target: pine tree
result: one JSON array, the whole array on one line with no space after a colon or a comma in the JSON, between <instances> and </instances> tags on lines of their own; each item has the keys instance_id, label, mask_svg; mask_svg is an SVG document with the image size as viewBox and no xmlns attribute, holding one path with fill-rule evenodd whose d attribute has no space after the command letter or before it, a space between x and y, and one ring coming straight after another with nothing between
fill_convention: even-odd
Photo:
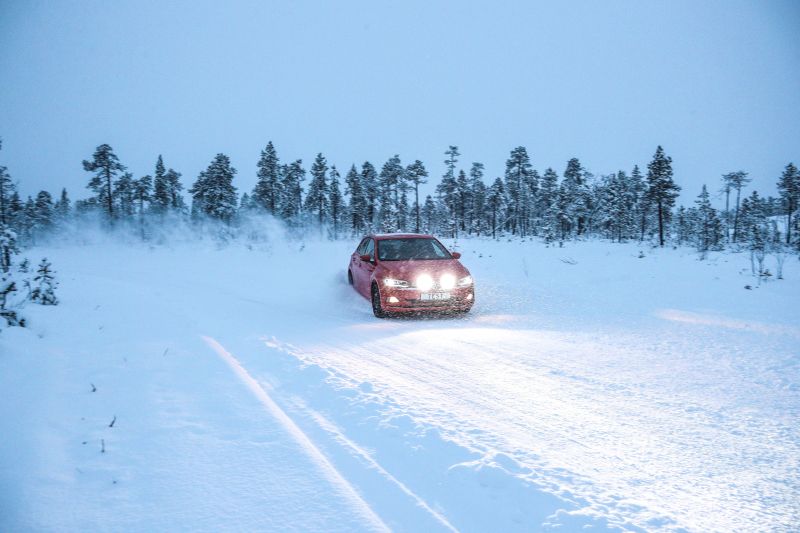
<instances>
[{"instance_id":1,"label":"pine tree","mask_svg":"<svg viewBox=\"0 0 800 533\"><path fill-rule=\"evenodd\" d=\"M505 178L505 192L508 200L507 209L507 220L512 234L523 237L527 236L530 216L530 209L533 199L531 192L535 188L530 160L525 147L520 146L512 150L506 163Z\"/></svg>"},{"instance_id":2,"label":"pine tree","mask_svg":"<svg viewBox=\"0 0 800 533\"><path fill-rule=\"evenodd\" d=\"M181 193L183 187L180 181L181 173L177 172L171 168L169 168L166 173L165 180L167 185L167 189L169 201L168 208L174 213L179 213L184 211L185 207L184 199Z\"/></svg>"},{"instance_id":3,"label":"pine tree","mask_svg":"<svg viewBox=\"0 0 800 533\"><path fill-rule=\"evenodd\" d=\"M485 222L486 206L486 187L483 181L484 171L484 165L479 162L473 162L470 170L469 191L469 201L467 218L468 230L471 233L475 232L478 236L484 232L486 226Z\"/></svg>"},{"instance_id":4,"label":"pine tree","mask_svg":"<svg viewBox=\"0 0 800 533\"><path fill-rule=\"evenodd\" d=\"M145 202L151 202L153 197L151 193L153 186L153 180L150 175L146 175L132 182L133 198L137 206L140 219L144 216L145 206L144 207Z\"/></svg>"},{"instance_id":5,"label":"pine tree","mask_svg":"<svg viewBox=\"0 0 800 533\"><path fill-rule=\"evenodd\" d=\"M333 239L337 239L338 237L342 219L345 213L345 206L343 197L341 193L340 182L340 175L334 164L330 172L330 182L328 203L330 207L330 218L332 226Z\"/></svg>"},{"instance_id":6,"label":"pine tree","mask_svg":"<svg viewBox=\"0 0 800 533\"><path fill-rule=\"evenodd\" d=\"M35 201L29 196L24 205L22 214L21 214L19 227L21 231L21 241L27 243L32 243L35 237L37 220Z\"/></svg>"},{"instance_id":7,"label":"pine tree","mask_svg":"<svg viewBox=\"0 0 800 533\"><path fill-rule=\"evenodd\" d=\"M329 205L328 201L329 187L327 180L327 176L328 168L326 158L319 152L310 170L311 178L306 196L305 204L305 208L309 213L316 214L317 223L321 229L328 219L329 215Z\"/></svg>"},{"instance_id":8,"label":"pine tree","mask_svg":"<svg viewBox=\"0 0 800 533\"><path fill-rule=\"evenodd\" d=\"M367 204L367 199L362 184L362 178L353 164L345 177L345 194L349 195L350 199L348 206L348 211L351 233L354 235L361 235L365 232L366 226L366 220L368 211Z\"/></svg>"},{"instance_id":9,"label":"pine tree","mask_svg":"<svg viewBox=\"0 0 800 533\"><path fill-rule=\"evenodd\" d=\"M302 207L302 182L304 181L306 172L302 165L302 160L298 159L290 164L282 166L282 197L280 203L280 211L282 218L290 224L295 226L300 222L300 218Z\"/></svg>"},{"instance_id":10,"label":"pine tree","mask_svg":"<svg viewBox=\"0 0 800 533\"><path fill-rule=\"evenodd\" d=\"M379 197L379 190L378 175L376 169L369 161L363 162L361 173L361 180L367 207L367 213L365 223L370 231L378 225Z\"/></svg>"},{"instance_id":11,"label":"pine tree","mask_svg":"<svg viewBox=\"0 0 800 533\"><path fill-rule=\"evenodd\" d=\"M427 182L428 173L423 163L419 160L416 160L406 168L405 176L407 180L412 186L414 190L414 215L415 219L414 226L414 232L419 233L421 229L421 220L419 198L419 186Z\"/></svg>"},{"instance_id":12,"label":"pine tree","mask_svg":"<svg viewBox=\"0 0 800 533\"><path fill-rule=\"evenodd\" d=\"M113 221L115 214L114 210L113 189L113 183L118 173L124 172L126 168L119 161L112 148L107 144L103 144L98 146L93 155L92 161L83 160L83 167L85 171L95 173L86 187L95 192L97 205L102 206L109 221Z\"/></svg>"},{"instance_id":13,"label":"pine tree","mask_svg":"<svg viewBox=\"0 0 800 533\"><path fill-rule=\"evenodd\" d=\"M578 237L585 232L589 208L590 193L586 173L578 158L571 158L568 162L564 174L564 178L561 185L562 204L563 216L567 224L570 234L573 230Z\"/></svg>"},{"instance_id":14,"label":"pine tree","mask_svg":"<svg viewBox=\"0 0 800 533\"><path fill-rule=\"evenodd\" d=\"M471 200L469 186L466 174L463 170L460 170L456 182L456 213L458 225L462 232L466 232L467 228L467 217Z\"/></svg>"},{"instance_id":15,"label":"pine tree","mask_svg":"<svg viewBox=\"0 0 800 533\"><path fill-rule=\"evenodd\" d=\"M410 207L408 203L408 185L404 179L401 183L403 184L400 190L400 197L397 207L398 231L407 232L409 227L409 215Z\"/></svg>"},{"instance_id":16,"label":"pine tree","mask_svg":"<svg viewBox=\"0 0 800 533\"><path fill-rule=\"evenodd\" d=\"M170 188L166 175L165 164L164 166L162 155L159 155L156 163L153 184L153 190L151 200L151 206L154 212L161 214L165 214L171 205Z\"/></svg>"},{"instance_id":17,"label":"pine tree","mask_svg":"<svg viewBox=\"0 0 800 533\"><path fill-rule=\"evenodd\" d=\"M52 228L54 217L54 207L50 193L46 191L40 191L37 195L35 201L35 225L39 231L47 231Z\"/></svg>"},{"instance_id":18,"label":"pine tree","mask_svg":"<svg viewBox=\"0 0 800 533\"><path fill-rule=\"evenodd\" d=\"M493 184L489 189L487 200L490 217L490 225L493 239L496 239L497 235L497 230L501 221L499 218L505 206L505 195L504 184L500 178L496 178Z\"/></svg>"},{"instance_id":19,"label":"pine tree","mask_svg":"<svg viewBox=\"0 0 800 533\"><path fill-rule=\"evenodd\" d=\"M647 196L651 204L655 206L658 220L659 244L663 247L665 240L665 229L670 219L671 210L681 188L673 182L672 162L671 158L666 156L662 147L658 146L652 161L648 165L648 174L647 178L648 186Z\"/></svg>"},{"instance_id":20,"label":"pine tree","mask_svg":"<svg viewBox=\"0 0 800 533\"><path fill-rule=\"evenodd\" d=\"M250 211L256 207L251 197L246 192L242 194L239 203L238 212L242 215L246 215Z\"/></svg>"},{"instance_id":21,"label":"pine tree","mask_svg":"<svg viewBox=\"0 0 800 533\"><path fill-rule=\"evenodd\" d=\"M722 179L728 190L736 190L737 195L734 215L733 230L733 236L732 240L735 244L739 239L739 212L741 192L742 187L751 181L748 177L748 173L743 171L737 171L723 175Z\"/></svg>"},{"instance_id":22,"label":"pine tree","mask_svg":"<svg viewBox=\"0 0 800 533\"><path fill-rule=\"evenodd\" d=\"M753 191L750 196L742 202L740 217L741 217L742 239L746 243L751 253L751 269L754 275L758 275L759 283L764 272L763 263L769 241L770 224L768 218L768 203L758 195L757 191ZM758 269L754 268L756 260L758 264Z\"/></svg>"},{"instance_id":23,"label":"pine tree","mask_svg":"<svg viewBox=\"0 0 800 533\"><path fill-rule=\"evenodd\" d=\"M192 210L195 216L204 215L210 218L227 223L231 221L237 210L238 201L236 189L232 183L236 170L231 166L229 157L220 153L215 157L206 170L202 172L189 192L192 194L193 200Z\"/></svg>"},{"instance_id":24,"label":"pine tree","mask_svg":"<svg viewBox=\"0 0 800 533\"><path fill-rule=\"evenodd\" d=\"M17 191L5 166L0 166L0 224L11 224L11 199ZM3 145L0 141L0 147Z\"/></svg>"},{"instance_id":25,"label":"pine tree","mask_svg":"<svg viewBox=\"0 0 800 533\"><path fill-rule=\"evenodd\" d=\"M792 240L792 222L794 214L800 204L800 173L793 163L789 163L785 168L779 180L777 185L783 207L783 212L786 216L786 244L791 244Z\"/></svg>"},{"instance_id":26,"label":"pine tree","mask_svg":"<svg viewBox=\"0 0 800 533\"><path fill-rule=\"evenodd\" d=\"M35 285L31 293L30 300L41 305L58 305L58 300L54 292L58 284L55 280L54 273L51 265L46 258L43 258L39 265L36 275L33 280Z\"/></svg>"},{"instance_id":27,"label":"pine tree","mask_svg":"<svg viewBox=\"0 0 800 533\"><path fill-rule=\"evenodd\" d=\"M133 178L131 173L126 172L114 182L114 190L113 192L117 215L120 218L128 218L133 215L134 209L134 193Z\"/></svg>"},{"instance_id":28,"label":"pine tree","mask_svg":"<svg viewBox=\"0 0 800 533\"><path fill-rule=\"evenodd\" d=\"M11 267L13 263L13 258L19 251L17 244L17 234L6 224L0 221L0 320L4 319L7 325L13 326L18 325L24 326L24 320L17 314L12 301L12 295L18 291Z\"/></svg>"},{"instance_id":29,"label":"pine tree","mask_svg":"<svg viewBox=\"0 0 800 533\"><path fill-rule=\"evenodd\" d=\"M434 233L437 226L436 213L436 205L431 195L427 195L423 206L421 210L422 224L422 228L425 233Z\"/></svg>"},{"instance_id":30,"label":"pine tree","mask_svg":"<svg viewBox=\"0 0 800 533\"><path fill-rule=\"evenodd\" d=\"M697 214L695 231L697 248L701 253L701 257L705 258L706 253L710 250L717 247L722 237L722 229L720 221L716 211L711 205L707 187L703 185L701 192L696 201L696 208Z\"/></svg>"},{"instance_id":31,"label":"pine tree","mask_svg":"<svg viewBox=\"0 0 800 533\"><path fill-rule=\"evenodd\" d=\"M55 203L54 208L54 215L56 220L60 223L65 222L69 218L71 207L71 203L68 196L66 188L62 188L59 200Z\"/></svg>"},{"instance_id":32,"label":"pine tree","mask_svg":"<svg viewBox=\"0 0 800 533\"><path fill-rule=\"evenodd\" d=\"M405 170L401 163L399 155L394 155L384 164L378 177L379 191L379 214L380 230L384 232L394 232L400 230L399 210L400 188L404 179Z\"/></svg>"},{"instance_id":33,"label":"pine tree","mask_svg":"<svg viewBox=\"0 0 800 533\"><path fill-rule=\"evenodd\" d=\"M545 239L545 242L552 242L557 237L559 224L558 213L558 199L559 194L558 175L552 168L547 168L544 173L541 182L538 199L538 209L541 214L541 232Z\"/></svg>"},{"instance_id":34,"label":"pine tree","mask_svg":"<svg viewBox=\"0 0 800 533\"><path fill-rule=\"evenodd\" d=\"M626 225L629 215L628 210L630 202L628 198L627 183L627 176L622 170L606 178L606 182L603 191L603 203L605 214L605 221L611 231L611 237L613 241L616 237L617 242L622 242L625 235Z\"/></svg>"},{"instance_id":35,"label":"pine tree","mask_svg":"<svg viewBox=\"0 0 800 533\"><path fill-rule=\"evenodd\" d=\"M181 174L170 168L166 170L164 165L162 156L159 155L156 165L149 202L150 202L150 208L155 214L163 215L169 212L176 213L184 212L185 207L184 199L181 193L183 186L180 181Z\"/></svg>"},{"instance_id":36,"label":"pine tree","mask_svg":"<svg viewBox=\"0 0 800 533\"><path fill-rule=\"evenodd\" d=\"M639 238L640 242L643 241L647 228L648 214L647 191L647 187L638 165L634 165L629 181L628 189L630 190L634 204L632 211L632 218L638 227Z\"/></svg>"},{"instance_id":37,"label":"pine tree","mask_svg":"<svg viewBox=\"0 0 800 533\"><path fill-rule=\"evenodd\" d=\"M258 179L252 194L252 199L255 205L272 215L276 215L279 210L279 202L282 195L281 186L282 185L279 159L272 142L270 140L265 149L261 151L261 155L257 165L258 169Z\"/></svg>"},{"instance_id":38,"label":"pine tree","mask_svg":"<svg viewBox=\"0 0 800 533\"><path fill-rule=\"evenodd\" d=\"M146 175L133 181L132 185L133 193L133 199L138 211L138 217L140 229L140 234L143 241L146 237L145 228L145 202L151 202L152 198L152 193L153 181L150 175Z\"/></svg>"},{"instance_id":39,"label":"pine tree","mask_svg":"<svg viewBox=\"0 0 800 533\"><path fill-rule=\"evenodd\" d=\"M12 263L13 256L19 253L17 242L17 234L6 224L0 222L0 272L6 273L10 271Z\"/></svg>"}]
</instances>

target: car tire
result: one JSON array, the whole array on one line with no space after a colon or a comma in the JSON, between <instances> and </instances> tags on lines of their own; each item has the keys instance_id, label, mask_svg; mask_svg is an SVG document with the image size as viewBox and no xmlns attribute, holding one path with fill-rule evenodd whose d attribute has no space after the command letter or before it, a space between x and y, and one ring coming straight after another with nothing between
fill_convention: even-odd
<instances>
[{"instance_id":1,"label":"car tire","mask_svg":"<svg viewBox=\"0 0 800 533\"><path fill-rule=\"evenodd\" d=\"M352 286L354 283L353 278L352 271L348 269L348 274L347 274L349 286L350 285Z\"/></svg>"},{"instance_id":2,"label":"car tire","mask_svg":"<svg viewBox=\"0 0 800 533\"><path fill-rule=\"evenodd\" d=\"M386 312L382 309L379 291L377 285L373 283L371 289L371 296L372 308L374 316L378 318L384 318L387 316Z\"/></svg>"}]
</instances>

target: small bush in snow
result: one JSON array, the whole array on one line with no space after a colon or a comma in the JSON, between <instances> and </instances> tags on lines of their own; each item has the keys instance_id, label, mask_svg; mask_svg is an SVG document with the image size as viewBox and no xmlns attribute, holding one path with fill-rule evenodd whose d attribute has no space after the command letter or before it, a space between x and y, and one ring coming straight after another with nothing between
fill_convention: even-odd
<instances>
[{"instance_id":1,"label":"small bush in snow","mask_svg":"<svg viewBox=\"0 0 800 533\"><path fill-rule=\"evenodd\" d=\"M54 272L51 268L51 264L44 258L39 265L36 276L34 278L34 287L31 293L31 300L42 305L58 305L58 300L54 292L58 284L53 276Z\"/></svg>"}]
</instances>

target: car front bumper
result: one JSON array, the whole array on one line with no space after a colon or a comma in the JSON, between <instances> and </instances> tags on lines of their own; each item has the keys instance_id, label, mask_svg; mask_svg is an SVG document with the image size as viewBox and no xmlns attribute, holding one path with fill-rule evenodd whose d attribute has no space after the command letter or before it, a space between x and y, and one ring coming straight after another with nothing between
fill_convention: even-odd
<instances>
[{"instance_id":1,"label":"car front bumper","mask_svg":"<svg viewBox=\"0 0 800 533\"><path fill-rule=\"evenodd\" d=\"M456 288L446 291L430 291L434 292L446 292L450 294L450 298L445 300L421 300L422 292L414 289L401 289L385 287L380 291L382 308L388 312L413 312L450 311L468 311L474 303L474 286Z\"/></svg>"}]
</instances>

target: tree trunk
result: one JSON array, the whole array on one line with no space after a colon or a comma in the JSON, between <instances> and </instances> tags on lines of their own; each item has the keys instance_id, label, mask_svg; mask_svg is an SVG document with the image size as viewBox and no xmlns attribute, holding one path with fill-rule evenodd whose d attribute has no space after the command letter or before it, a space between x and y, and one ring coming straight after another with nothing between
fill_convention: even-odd
<instances>
[{"instance_id":1,"label":"tree trunk","mask_svg":"<svg viewBox=\"0 0 800 533\"><path fill-rule=\"evenodd\" d=\"M663 247L664 245L664 241L663 218L663 209L661 199L658 202L658 210L659 232L659 238L660 246Z\"/></svg>"},{"instance_id":2,"label":"tree trunk","mask_svg":"<svg viewBox=\"0 0 800 533\"><path fill-rule=\"evenodd\" d=\"M736 210L735 208L734 222L733 241L734 243L738 242L738 220L739 212L740 198L741 186L737 189Z\"/></svg>"},{"instance_id":3,"label":"tree trunk","mask_svg":"<svg viewBox=\"0 0 800 533\"><path fill-rule=\"evenodd\" d=\"M415 208L416 214L416 223L415 232L418 233L420 232L420 209L419 202L418 187L418 183L415 183L415 200L416 210Z\"/></svg>"},{"instance_id":4,"label":"tree trunk","mask_svg":"<svg viewBox=\"0 0 800 533\"><path fill-rule=\"evenodd\" d=\"M106 177L107 199L107 207L109 216L109 220L113 220L113 208L112 185L111 174L110 170L106 169L105 171Z\"/></svg>"},{"instance_id":5,"label":"tree trunk","mask_svg":"<svg viewBox=\"0 0 800 533\"><path fill-rule=\"evenodd\" d=\"M726 189L726 217L726 239L729 243L731 241L730 226L729 199L730 193L730 189L729 185Z\"/></svg>"}]
</instances>

